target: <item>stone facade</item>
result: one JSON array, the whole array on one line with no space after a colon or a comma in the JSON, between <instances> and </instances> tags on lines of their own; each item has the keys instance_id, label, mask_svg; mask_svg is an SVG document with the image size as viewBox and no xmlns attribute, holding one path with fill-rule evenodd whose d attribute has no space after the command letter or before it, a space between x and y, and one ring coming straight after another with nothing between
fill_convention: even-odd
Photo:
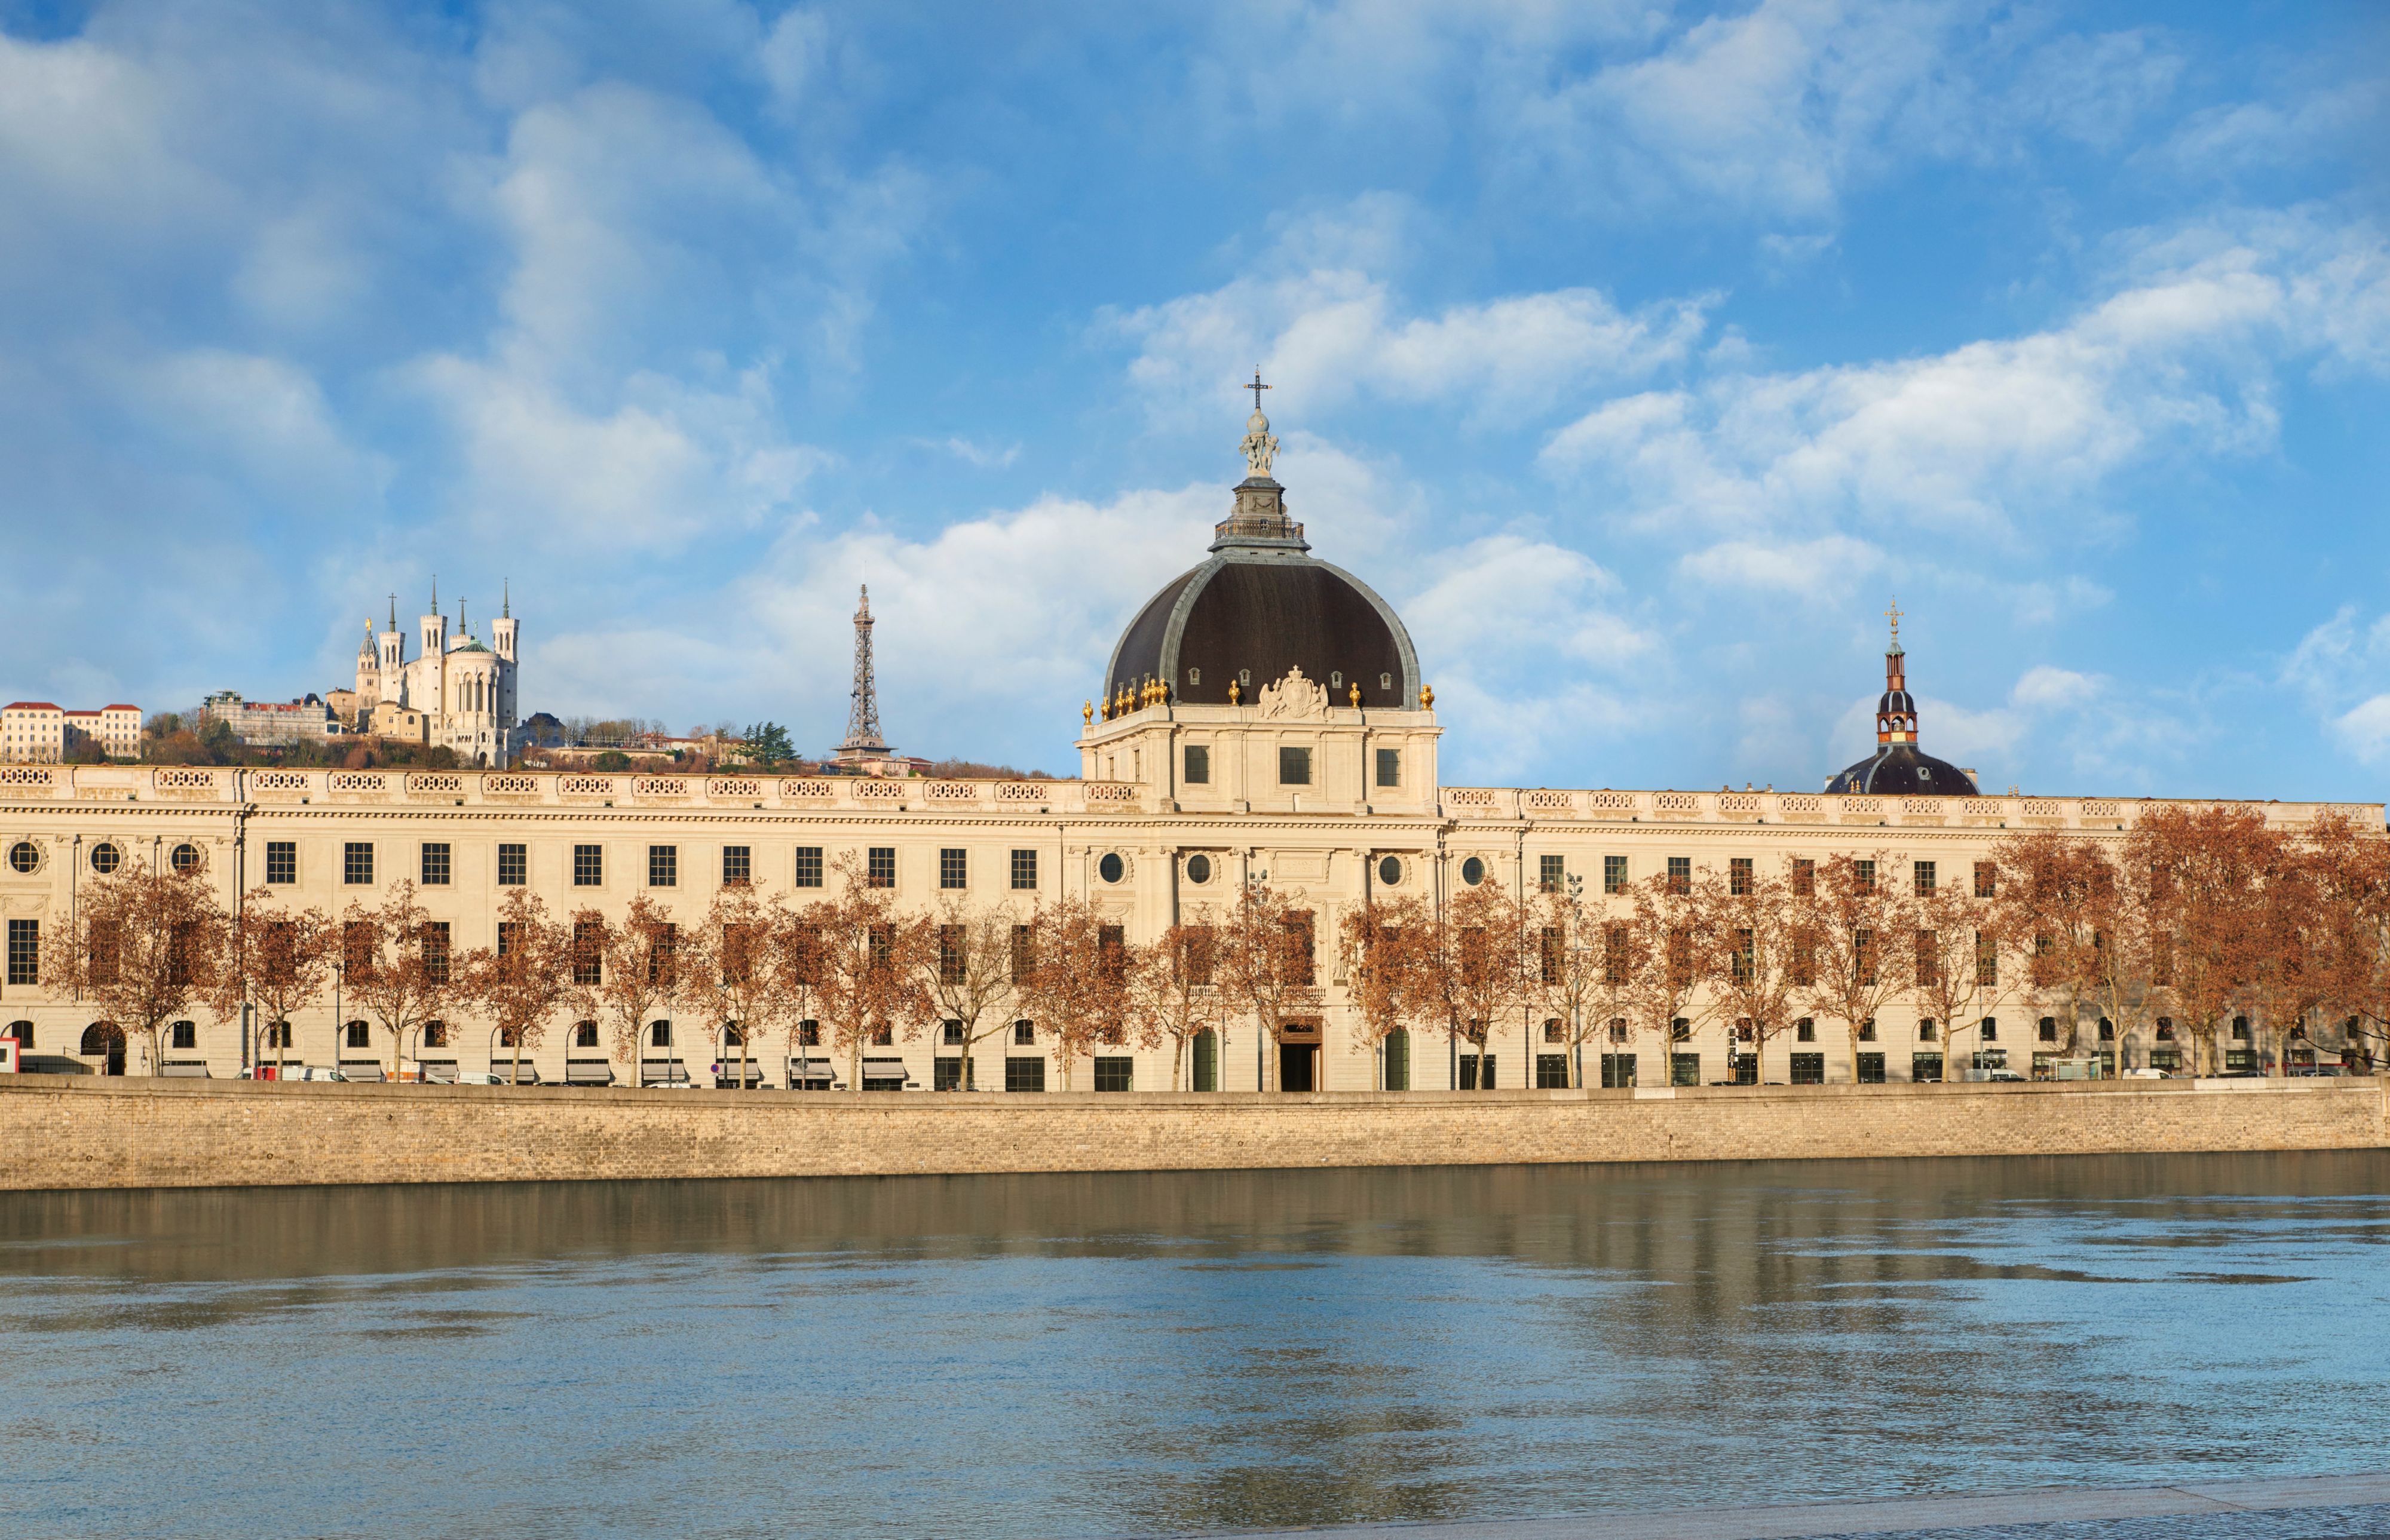
<instances>
[{"instance_id":1,"label":"stone facade","mask_svg":"<svg viewBox=\"0 0 2390 1540\"><path fill-rule=\"evenodd\" d=\"M2094 1084L1872 1086L1634 1091L1150 1097L760 1096L749 1093L408 1085L237 1084L27 1076L0 1081L0 1189L1111 1171L2368 1149L2384 1145L2385 1088L2378 1082L2184 1081Z\"/></svg>"},{"instance_id":2,"label":"stone facade","mask_svg":"<svg viewBox=\"0 0 2390 1540\"><path fill-rule=\"evenodd\" d=\"M139 754L142 713L135 705L119 703L94 710L64 710L51 702L18 701L0 708L0 762L54 764L63 761L68 751L86 742L97 744L109 758L131 759Z\"/></svg>"},{"instance_id":3,"label":"stone facade","mask_svg":"<svg viewBox=\"0 0 2390 1540\"><path fill-rule=\"evenodd\" d=\"M331 913L444 865L448 881L422 886L421 900L460 949L494 944L503 848L520 847L524 880L558 916L589 905L619 917L640 892L693 921L719 887L726 850L743 851L752 879L802 904L829 890L796 886L801 852L829 870L846 853L893 851L897 901L926 909L944 896L944 852L961 851L964 896L1026 914L1036 902L1086 896L1143 940L1179 919L1229 905L1248 876L1301 897L1316 912L1327 1004L1317 1083L1323 1090L1369 1090L1385 1084L1384 1055L1360 1041L1331 943L1339 916L1386 886L1445 899L1476 874L1531 890L1551 870L1581 879L1597 904L1613 875L1638 881L1681 857L1700 868L1844 853L1934 864L1947 880L1961 881L2011 832L2045 828L2117 842L2155 802L2105 799L1844 797L1792 793L1531 789L1438 786L1433 712L1158 704L1091 726L1079 746L1092 776L1071 781L19 765L0 773L0 915L42 928L70 914L100 845L167 866L186 844L224 904L260 883ZM74 1053L91 1016L38 982L0 982L0 1033L23 1021L36 1054ZM389 1058L387 1045L352 1050L335 1042L347 1010L329 999L294 1022L293 1058L319 1064ZM198 1020L181 1059L226 1078L246 1062L240 1024ZM1221 1059L1225 1092L1260 1084L1256 1031L1250 1019L1232 1024ZM1913 1011L1878 1023L1887 1079L1905 1080L1921 1052ZM1548 1053L1530 1020L1497 1030L1497 1084L1515 1087L1525 1055ZM2332 812L2380 828L2381 804L2261 803L2269 824L2294 828ZM1005 1084L1003 1056L1041 1059L1047 1087L1061 1084L1042 1033L1029 1046L980 1047L978 1084ZM1425 1091L1457 1084L1456 1054L1423 1038L1411 1049L1409 1086ZM1704 1082L1724 1077L1727 1044L1714 1023L1683 1046ZM445 1058L468 1072L508 1057L466 1023ZM1850 1082L1857 1068L1839 1028L1818 1033L1827 1081ZM562 1080L577 1052L559 1029L531 1059L544 1080ZM885 1049L929 1086L939 1046L927 1036ZM2031 1009L2015 1006L1995 1039L2023 1060L2034 1050ZM1129 1054L1137 1090L1172 1085L1168 1053ZM1312 751L1311 783L1285 786L1274 774L1280 747ZM704 1084L715 1050L684 1026L675 1054ZM1209 750L1208 781L1185 782L1186 750ZM673 852L671 888L649 884L657 849ZM1393 786L1375 783L1380 749L1394 754ZM2126 1062L2145 1063L2151 1044L2125 1043ZM1626 1047L1652 1057L1649 1034Z\"/></svg>"}]
</instances>

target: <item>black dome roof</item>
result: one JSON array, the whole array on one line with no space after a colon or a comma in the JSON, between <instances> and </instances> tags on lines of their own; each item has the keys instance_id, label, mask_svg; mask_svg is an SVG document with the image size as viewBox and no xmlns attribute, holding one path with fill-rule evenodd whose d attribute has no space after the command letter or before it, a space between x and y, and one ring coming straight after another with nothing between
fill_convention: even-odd
<instances>
[{"instance_id":1,"label":"black dome roof","mask_svg":"<svg viewBox=\"0 0 2390 1540\"><path fill-rule=\"evenodd\" d=\"M1965 771L1921 751L1913 743L1898 742L1882 746L1873 755L1845 769L1828 782L1826 791L1831 794L1898 794L1975 797L1981 793Z\"/></svg>"},{"instance_id":2,"label":"black dome roof","mask_svg":"<svg viewBox=\"0 0 2390 1540\"><path fill-rule=\"evenodd\" d=\"M1350 688L1357 684L1364 706L1403 709L1415 704L1420 687L1415 651L1404 626L1390 606L1357 577L1310 556L1299 525L1284 520L1276 484L1256 479L1240 489L1240 512L1256 504L1267 506L1268 516L1234 517L1221 525L1210 558L1167 584L1144 605L1116 645L1107 673L1103 699L1132 698L1150 680L1167 685L1172 701L1227 705L1230 681L1241 680L1240 699L1250 704L1262 686L1277 682L1294 668L1330 690L1334 705L1347 705Z\"/></svg>"}]
</instances>

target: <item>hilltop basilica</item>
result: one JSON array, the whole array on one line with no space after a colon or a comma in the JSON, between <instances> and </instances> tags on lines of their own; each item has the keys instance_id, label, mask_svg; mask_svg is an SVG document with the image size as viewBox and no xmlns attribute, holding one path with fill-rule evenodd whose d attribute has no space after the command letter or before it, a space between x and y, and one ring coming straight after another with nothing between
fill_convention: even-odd
<instances>
[{"instance_id":1,"label":"hilltop basilica","mask_svg":"<svg viewBox=\"0 0 2390 1540\"><path fill-rule=\"evenodd\" d=\"M520 773L502 768L515 715L516 622L502 614L487 647L430 613L413 661L394 623L360 648L356 693L368 712L420 712L425 735L482 768L442 771L12 765L0 774L0 904L28 951L71 910L78 880L137 855L203 874L226 904L259 884L332 914L408 879L453 949L493 945L501 902L526 888L558 916L594 905L617 918L642 896L693 924L725 882L750 881L799 905L831 895L845 856L918 912L957 900L1020 918L1060 897L1085 898L1137 941L1227 908L1248 882L1266 882L1310 912L1323 1007L1263 1033L1248 1017L1199 1042L1186 1070L1196 1091L1565 1087L1576 1059L1588 1086L1697 1084L1734 1074L1732 1025L1703 1017L1662 1045L1623 1022L1569 1024L1525 1010L1478 1045L1364 1033L1334 945L1341 917L1384 892L1441 903L1476 884L1580 892L1594 908L1625 912L1631 885L1651 875L1767 868L1847 853L1915 888L1983 883L1994 846L2016 829L2063 829L2091 841L2121 841L2149 801L1982 795L1971 773L1926 753L1895 630L1878 712L1877 751L1809 792L1469 787L1443 783L1432 671L1394 608L1361 577L1321 558L1272 470L1279 443L1257 409L1240 443L1246 468L1205 552L1131 618L1077 724L1080 779L1007 781L874 775ZM1953 1032L1906 1005L1887 1011L1859 1038L1804 1028L1787 1043L1792 1082L1931 1080L2043 1060L2060 1050L2055 1026L2018 995ZM611 1058L596 1025L560 1023L524 1061L541 1080L576 1084L728 1083L741 1072L716 1024L657 1015L629 1063ZM1016 1094L1060 1088L1050 1033L1026 1019L963 1061L942 1030L867 1051L862 1089L966 1084ZM14 967L0 995L0 1032L99 1065L122 1064L125 1048L78 1003ZM353 1007L328 1000L290 1023L294 1057L373 1075L391 1054ZM164 1054L170 1072L235 1075L258 1054L253 1025L201 1020L175 1025ZM410 1071L435 1079L506 1067L509 1057L480 1028L442 1032L408 1048ZM1076 1068L1079 1088L1167 1090L1174 1068L1165 1051L1122 1046ZM763 1046L752 1073L771 1086L826 1088L848 1073L801 1037ZM868 694L868 610L859 613L854 754L886 756ZM2381 828L2383 808L2254 803L2270 824L2297 827L2332 811ZM2180 1053L2171 1041L2099 1041L2113 1067L2164 1067Z\"/></svg>"}]
</instances>

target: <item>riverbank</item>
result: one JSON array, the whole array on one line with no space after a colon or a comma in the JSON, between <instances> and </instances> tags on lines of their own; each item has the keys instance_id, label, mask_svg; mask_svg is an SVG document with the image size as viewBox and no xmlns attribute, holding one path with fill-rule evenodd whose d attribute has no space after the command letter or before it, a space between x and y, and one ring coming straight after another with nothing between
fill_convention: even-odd
<instances>
[{"instance_id":1,"label":"riverbank","mask_svg":"<svg viewBox=\"0 0 2390 1540\"><path fill-rule=\"evenodd\" d=\"M0 1076L0 1189L971 1174L2371 1149L2390 1144L2390 1095L2378 1080L2255 1080L1287 1095L1218 1094L849 1094L235 1082Z\"/></svg>"}]
</instances>

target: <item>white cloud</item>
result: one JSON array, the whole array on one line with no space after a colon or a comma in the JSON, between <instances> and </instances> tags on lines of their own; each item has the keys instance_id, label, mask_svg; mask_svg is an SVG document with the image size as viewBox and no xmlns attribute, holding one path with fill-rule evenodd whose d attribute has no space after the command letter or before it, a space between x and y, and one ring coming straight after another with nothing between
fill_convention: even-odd
<instances>
[{"instance_id":1,"label":"white cloud","mask_svg":"<svg viewBox=\"0 0 2390 1540\"><path fill-rule=\"evenodd\" d=\"M1743 541L1725 542L1685 556L1679 563L1680 571L1697 582L1718 586L1774 590L1805 597L1829 598L1846 593L1857 579L1872 575L1885 565L1882 552L1866 542L1841 536L1829 536L1811 541L1773 545Z\"/></svg>"},{"instance_id":2,"label":"white cloud","mask_svg":"<svg viewBox=\"0 0 2390 1540\"><path fill-rule=\"evenodd\" d=\"M1381 200L1363 200L1349 225L1314 218L1291 229L1260 269L1216 289L1109 316L1111 329L1137 343L1129 380L1159 411L1176 417L1217 415L1226 386L1257 365L1283 401L1315 413L1360 396L1409 404L1466 399L1474 417L1542 409L1561 394L1590 383L1638 378L1684 359L1703 335L1710 299L1694 297L1623 313L1599 289L1572 288L1452 305L1432 314L1407 314L1396 291L1368 269L1341 260L1382 244L1388 215Z\"/></svg>"},{"instance_id":3,"label":"white cloud","mask_svg":"<svg viewBox=\"0 0 2390 1540\"><path fill-rule=\"evenodd\" d=\"M2060 327L2014 340L1975 341L1934 356L1772 375L1722 374L1691 390L1610 400L1549 436L1540 459L1549 473L1612 482L1649 522L1698 529L1858 523L2011 539L2034 520L2062 514L2076 533L2107 478L2168 443L2205 456L2242 456L2271 447L2277 429L2275 378L2285 357L2319 353L2345 367L2380 369L2390 357L2390 252L2372 228L2287 220L2253 223L2234 239L2203 226L2139 250L2127 285Z\"/></svg>"},{"instance_id":4,"label":"white cloud","mask_svg":"<svg viewBox=\"0 0 2390 1540\"><path fill-rule=\"evenodd\" d=\"M2011 692L2012 705L2029 711L2057 711L2075 709L2088 703L2101 692L2102 682L2094 675L2041 664L2025 671Z\"/></svg>"}]
</instances>

